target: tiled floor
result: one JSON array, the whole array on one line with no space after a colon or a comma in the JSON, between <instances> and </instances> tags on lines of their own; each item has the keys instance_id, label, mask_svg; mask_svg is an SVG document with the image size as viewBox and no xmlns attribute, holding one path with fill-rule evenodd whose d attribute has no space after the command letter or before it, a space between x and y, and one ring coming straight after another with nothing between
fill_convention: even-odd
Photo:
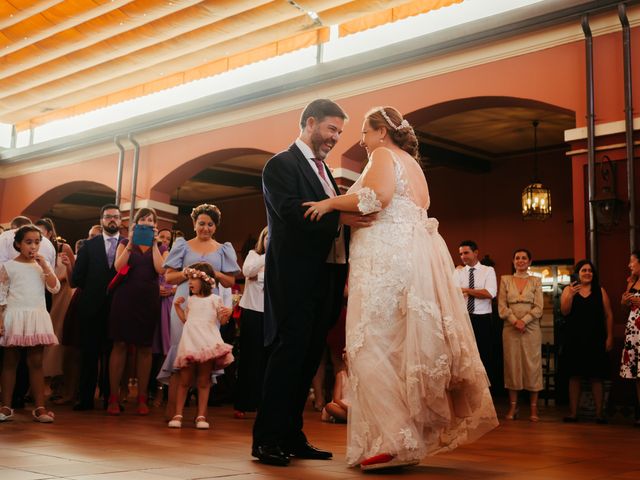
<instances>
[{"instance_id":1,"label":"tiled floor","mask_svg":"<svg viewBox=\"0 0 640 480\"><path fill-rule=\"evenodd\" d=\"M523 419L505 423L476 443L442 455L427 458L418 466L406 469L374 474L347 467L344 462L346 426L320 423L317 412L307 411L306 431L313 444L333 450L335 458L331 461L293 460L289 467L281 468L261 465L249 456L252 420L233 420L230 407L210 408L213 430L197 431L187 421L183 430L168 430L158 409L145 419L128 412L117 418L107 417L102 412L78 413L59 407L55 425L34 424L26 411L18 411L14 421L0 424L0 480L30 480L68 478L79 480L125 480L216 479L235 480L297 479L309 480L326 479L387 478L550 480L557 479L640 479L640 431L621 421L604 426L587 423L568 425L561 422L559 412L549 408L538 425Z\"/></svg>"}]
</instances>

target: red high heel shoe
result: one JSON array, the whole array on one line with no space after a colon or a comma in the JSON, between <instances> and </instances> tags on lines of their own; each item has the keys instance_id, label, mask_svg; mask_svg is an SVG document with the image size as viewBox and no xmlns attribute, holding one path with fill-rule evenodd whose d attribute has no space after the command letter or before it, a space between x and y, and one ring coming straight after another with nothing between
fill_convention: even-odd
<instances>
[{"instance_id":1,"label":"red high heel shoe","mask_svg":"<svg viewBox=\"0 0 640 480\"><path fill-rule=\"evenodd\" d=\"M107 410L106 411L108 415L115 416L119 416L121 412L120 407L118 396L114 394L109 395Z\"/></svg>"},{"instance_id":2,"label":"red high heel shoe","mask_svg":"<svg viewBox=\"0 0 640 480\"><path fill-rule=\"evenodd\" d=\"M361 462L360 465L361 470L374 470L407 466L417 465L420 460L399 460L394 455L384 453L366 459Z\"/></svg>"},{"instance_id":3,"label":"red high heel shoe","mask_svg":"<svg viewBox=\"0 0 640 480\"><path fill-rule=\"evenodd\" d=\"M235 419L245 419L246 417L245 411L235 410L233 415Z\"/></svg>"}]
</instances>

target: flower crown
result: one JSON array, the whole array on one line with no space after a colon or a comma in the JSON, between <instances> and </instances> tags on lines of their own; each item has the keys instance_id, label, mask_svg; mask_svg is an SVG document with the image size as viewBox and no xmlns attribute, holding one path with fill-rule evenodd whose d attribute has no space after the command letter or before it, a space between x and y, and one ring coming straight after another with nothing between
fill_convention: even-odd
<instances>
[{"instance_id":1,"label":"flower crown","mask_svg":"<svg viewBox=\"0 0 640 480\"><path fill-rule=\"evenodd\" d=\"M406 119L403 119L400 124L396 126L391 120L383 107L382 107L377 110L382 114L382 115L387 123L393 128L397 131L398 130L404 129L406 128L410 128L410 124L408 123Z\"/></svg>"},{"instance_id":2,"label":"flower crown","mask_svg":"<svg viewBox=\"0 0 640 480\"><path fill-rule=\"evenodd\" d=\"M216 284L215 279L209 276L206 272L193 268L186 268L184 271L188 278L200 279L201 280L208 283L213 286Z\"/></svg>"}]
</instances>

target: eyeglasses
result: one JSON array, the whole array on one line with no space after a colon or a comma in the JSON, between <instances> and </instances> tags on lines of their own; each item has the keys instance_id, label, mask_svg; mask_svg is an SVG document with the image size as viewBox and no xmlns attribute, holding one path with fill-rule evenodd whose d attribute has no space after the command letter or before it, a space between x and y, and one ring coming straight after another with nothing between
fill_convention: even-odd
<instances>
[{"instance_id":1,"label":"eyeglasses","mask_svg":"<svg viewBox=\"0 0 640 480\"><path fill-rule=\"evenodd\" d=\"M117 214L115 215L105 214L104 213L103 218L107 220L113 219L116 220L121 218L121 215Z\"/></svg>"}]
</instances>

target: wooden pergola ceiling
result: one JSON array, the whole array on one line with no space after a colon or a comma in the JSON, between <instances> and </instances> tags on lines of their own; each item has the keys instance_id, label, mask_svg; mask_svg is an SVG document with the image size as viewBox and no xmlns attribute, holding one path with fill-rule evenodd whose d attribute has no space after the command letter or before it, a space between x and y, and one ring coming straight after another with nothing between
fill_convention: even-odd
<instances>
[{"instance_id":1,"label":"wooden pergola ceiling","mask_svg":"<svg viewBox=\"0 0 640 480\"><path fill-rule=\"evenodd\" d=\"M57 119L75 115L222 72L256 61L328 40L329 25L340 25L340 36L463 1L459 0L129 0L0 0L0 122L15 124L19 131ZM316 12L319 20L314 21L308 12Z\"/></svg>"}]
</instances>

